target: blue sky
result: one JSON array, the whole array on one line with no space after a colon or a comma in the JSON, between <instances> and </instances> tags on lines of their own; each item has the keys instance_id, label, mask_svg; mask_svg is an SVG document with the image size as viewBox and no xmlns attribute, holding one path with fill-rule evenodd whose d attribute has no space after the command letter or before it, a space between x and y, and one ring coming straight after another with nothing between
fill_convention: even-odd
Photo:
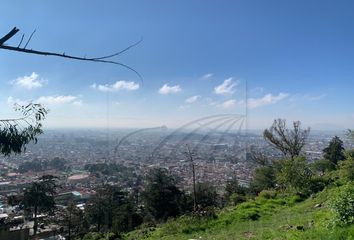
<instances>
[{"instance_id":1,"label":"blue sky","mask_svg":"<svg viewBox=\"0 0 354 240\"><path fill-rule=\"evenodd\" d=\"M33 49L55 51L82 56L99 56L118 51L143 37L143 43L114 59L135 68L143 77L143 82L131 71L112 65L74 61L51 57L44 57L0 50L0 100L2 104L1 117L12 115L11 104L31 100L41 102L51 109L45 127L150 127L164 125L175 127L195 118L222 113L244 113L248 102L248 127L254 129L268 127L276 117L300 121L314 129L339 129L354 128L354 100L353 96L354 78L354 3L350 1L260 1L201 1L15 1L2 1L0 33L5 35L14 25L22 30L6 44L17 45L23 32L26 39L33 30L37 30L28 47Z\"/></svg>"}]
</instances>

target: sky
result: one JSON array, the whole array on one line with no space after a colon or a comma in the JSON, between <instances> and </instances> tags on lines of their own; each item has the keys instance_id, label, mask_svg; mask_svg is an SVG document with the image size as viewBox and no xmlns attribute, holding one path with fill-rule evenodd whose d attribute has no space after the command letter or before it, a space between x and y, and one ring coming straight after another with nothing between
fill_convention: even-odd
<instances>
[{"instance_id":1,"label":"sky","mask_svg":"<svg viewBox=\"0 0 354 240\"><path fill-rule=\"evenodd\" d=\"M262 129L271 125L275 118L283 118L289 121L299 120L306 126L319 130L342 130L354 127L354 24L354 1L258 0L213 0L164 1L160 0L138 1L79 1L31 1L3 0L0 12L0 35L4 35L15 26L21 30L5 44L17 46L25 33L23 46L32 32L37 30L26 48L90 57L104 56L121 50L143 38L141 43L113 59L137 70L141 74L142 80L132 71L116 65L78 61L19 53L0 49L0 100L1 104L0 117L4 118L13 115L12 104L32 101L41 103L51 110L44 124L45 128L64 128L151 127L161 126L178 127L191 120L217 114L232 113L246 115L248 129Z\"/></svg>"}]
</instances>

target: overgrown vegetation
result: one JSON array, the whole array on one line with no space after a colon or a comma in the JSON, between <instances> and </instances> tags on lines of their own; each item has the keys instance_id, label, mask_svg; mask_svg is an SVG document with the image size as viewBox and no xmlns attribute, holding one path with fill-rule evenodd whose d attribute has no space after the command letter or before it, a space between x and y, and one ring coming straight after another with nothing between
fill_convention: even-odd
<instances>
[{"instance_id":1,"label":"overgrown vegetation","mask_svg":"<svg viewBox=\"0 0 354 240\"><path fill-rule=\"evenodd\" d=\"M323 150L324 159L314 163L308 163L307 159L302 155L302 148L305 143L309 129L301 130L299 121L293 124L294 130L287 129L284 121L277 120L270 130L265 130L265 138L269 140L272 145L284 153L284 158L279 160L269 160L263 155L256 157L258 166L255 170L253 180L249 188L240 187L235 179L227 183L223 200L228 206L216 210L213 215L203 216L192 214L185 214L181 217L169 220L165 223L152 227L142 227L130 233L124 235L124 239L240 239L350 239L354 238L354 186L354 151L345 151L342 141L336 136L330 141L328 146ZM300 139L301 143L296 143Z\"/></svg>"}]
</instances>

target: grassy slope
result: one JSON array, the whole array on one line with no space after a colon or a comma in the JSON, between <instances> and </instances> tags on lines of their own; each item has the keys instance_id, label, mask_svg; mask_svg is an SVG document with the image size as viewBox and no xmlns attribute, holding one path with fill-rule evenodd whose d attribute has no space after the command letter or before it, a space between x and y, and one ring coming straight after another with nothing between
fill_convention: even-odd
<instances>
[{"instance_id":1,"label":"grassy slope","mask_svg":"<svg viewBox=\"0 0 354 240\"><path fill-rule=\"evenodd\" d=\"M154 230L144 229L137 230L126 235L126 239L161 239L168 240L209 239L218 240L225 239L229 240L236 239L321 239L354 239L354 226L344 227L332 227L333 216L328 207L329 202L329 198L337 193L339 189L337 186L323 191L313 198L308 199L302 202L296 202L296 198L282 197L278 197L275 199L258 198L254 201L249 201L239 205L235 208L224 209L223 212L219 213L218 218L209 220L197 220L190 217L182 217L168 222L159 226ZM321 204L321 207L313 207L317 204ZM256 220L250 220L250 218L256 218L260 217Z\"/></svg>"}]
</instances>

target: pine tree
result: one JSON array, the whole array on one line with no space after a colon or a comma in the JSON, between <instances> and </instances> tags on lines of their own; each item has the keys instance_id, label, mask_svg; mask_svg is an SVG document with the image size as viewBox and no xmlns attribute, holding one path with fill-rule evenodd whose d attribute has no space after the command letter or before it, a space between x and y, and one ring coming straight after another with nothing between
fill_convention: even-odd
<instances>
[{"instance_id":1,"label":"pine tree","mask_svg":"<svg viewBox=\"0 0 354 240\"><path fill-rule=\"evenodd\" d=\"M324 158L328 160L332 163L333 167L336 167L339 161L341 161L345 159L344 151L343 142L338 136L335 136L330 142L328 146L324 150L323 148Z\"/></svg>"}]
</instances>

